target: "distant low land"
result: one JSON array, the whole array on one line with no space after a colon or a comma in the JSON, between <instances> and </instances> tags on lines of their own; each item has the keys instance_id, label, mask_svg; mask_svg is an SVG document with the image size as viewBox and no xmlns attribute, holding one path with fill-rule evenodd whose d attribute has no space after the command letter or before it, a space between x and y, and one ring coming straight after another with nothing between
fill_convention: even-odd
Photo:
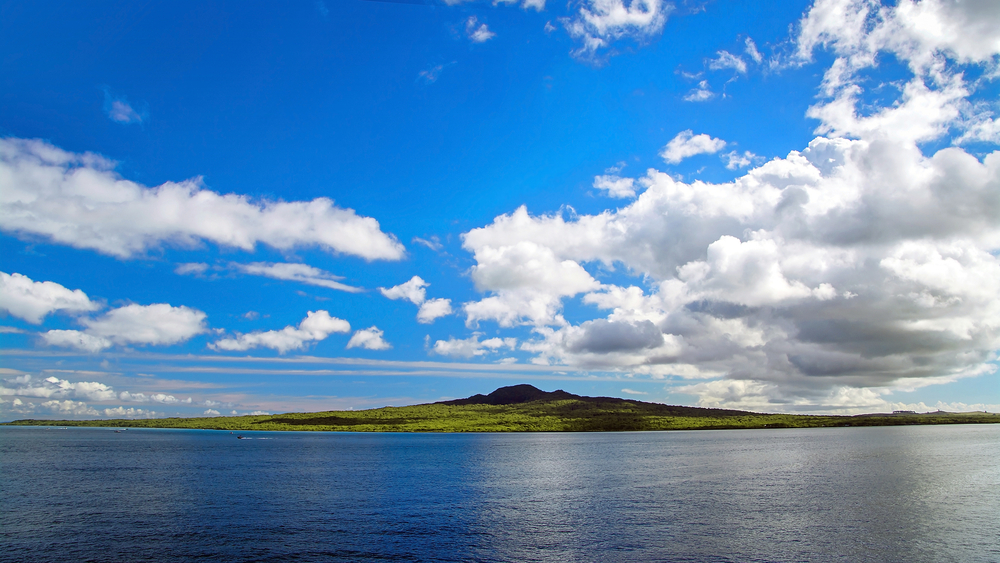
<instances>
[{"instance_id":1,"label":"distant low land","mask_svg":"<svg viewBox=\"0 0 1000 563\"><path fill-rule=\"evenodd\" d=\"M562 391L546 392L529 385L516 385L498 389L488 395L476 395L469 398L403 407L387 407L367 410L222 417L90 420L17 420L3 425L211 429L237 431L342 431L365 432L567 432L793 428L990 423L1000 423L1000 414L980 412L960 413L904 413L845 416L766 414L743 411L666 405L616 398L579 396Z\"/></svg>"}]
</instances>

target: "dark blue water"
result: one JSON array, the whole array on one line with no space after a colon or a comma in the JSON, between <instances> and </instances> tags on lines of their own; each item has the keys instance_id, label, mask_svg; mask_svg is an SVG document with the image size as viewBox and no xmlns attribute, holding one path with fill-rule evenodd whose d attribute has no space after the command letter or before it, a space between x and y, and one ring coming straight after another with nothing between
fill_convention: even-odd
<instances>
[{"instance_id":1,"label":"dark blue water","mask_svg":"<svg viewBox=\"0 0 1000 563\"><path fill-rule=\"evenodd\" d=\"M247 433L253 440L238 440L227 432L155 430L0 428L0 561L660 561L899 561L954 562L1000 561L1000 425L937 427L570 434L401 434Z\"/></svg>"}]
</instances>

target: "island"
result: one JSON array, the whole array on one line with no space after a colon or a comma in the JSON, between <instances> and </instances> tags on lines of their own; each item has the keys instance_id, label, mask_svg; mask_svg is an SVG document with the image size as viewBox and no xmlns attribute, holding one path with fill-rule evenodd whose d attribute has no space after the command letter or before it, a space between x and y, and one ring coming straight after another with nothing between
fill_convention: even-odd
<instances>
[{"instance_id":1,"label":"island","mask_svg":"<svg viewBox=\"0 0 1000 563\"><path fill-rule=\"evenodd\" d=\"M239 431L339 431L366 432L587 432L798 428L1000 423L1000 414L983 412L950 413L938 412L919 414L906 411L848 416L775 414L765 414L746 411L669 405L609 397L589 397L572 394L561 390L547 392L530 385L523 384L500 388L487 395L478 394L468 398L402 407L386 407L367 410L185 418L83 420L19 420L2 424L21 426L64 426L130 428L173 428Z\"/></svg>"}]
</instances>

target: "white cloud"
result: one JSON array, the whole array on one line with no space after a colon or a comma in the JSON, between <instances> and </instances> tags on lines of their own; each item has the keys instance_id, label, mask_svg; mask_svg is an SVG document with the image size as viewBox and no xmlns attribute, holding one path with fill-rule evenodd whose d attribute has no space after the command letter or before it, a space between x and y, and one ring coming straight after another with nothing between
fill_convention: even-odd
<instances>
[{"instance_id":1,"label":"white cloud","mask_svg":"<svg viewBox=\"0 0 1000 563\"><path fill-rule=\"evenodd\" d=\"M800 62L810 61L815 50L823 46L837 57L824 76L822 94L827 100L812 106L808 115L820 120L819 133L872 140L889 137L902 142L918 142L939 138L953 128L959 131L958 139L967 139L969 132L978 131L994 120L992 111L975 111L968 99L978 87L964 80L964 65L979 65L994 69L1000 49L1000 7L994 2L955 2L939 0L902 1L893 6L882 6L876 3L845 0L818 0L800 22L800 32L797 38L797 57ZM909 68L911 75L898 98L873 113L869 108L861 109L862 73L876 66L881 52L890 53Z\"/></svg>"},{"instance_id":2,"label":"white cloud","mask_svg":"<svg viewBox=\"0 0 1000 563\"><path fill-rule=\"evenodd\" d=\"M121 100L113 100L108 111L109 118L120 123L141 123L144 118L125 101Z\"/></svg>"},{"instance_id":3,"label":"white cloud","mask_svg":"<svg viewBox=\"0 0 1000 563\"><path fill-rule=\"evenodd\" d=\"M683 99L689 102L702 102L707 101L714 97L715 94L709 88L708 82L703 80L699 84L697 88L691 90Z\"/></svg>"},{"instance_id":4,"label":"white cloud","mask_svg":"<svg viewBox=\"0 0 1000 563\"><path fill-rule=\"evenodd\" d=\"M412 242L418 244L420 244L436 252L442 250L443 246L437 236L432 236L427 239L417 237L413 237Z\"/></svg>"},{"instance_id":5,"label":"white cloud","mask_svg":"<svg viewBox=\"0 0 1000 563\"><path fill-rule=\"evenodd\" d=\"M418 276L413 276L409 281L390 288L379 288L380 293L387 298L392 300L405 299L417 305L421 304L425 301L426 295L426 288L429 284Z\"/></svg>"},{"instance_id":6,"label":"white cloud","mask_svg":"<svg viewBox=\"0 0 1000 563\"><path fill-rule=\"evenodd\" d=\"M488 29L487 24L481 24L477 27L478 22L476 16L470 16L466 22L466 33L470 40L476 43L482 43L496 36L496 34Z\"/></svg>"},{"instance_id":7,"label":"white cloud","mask_svg":"<svg viewBox=\"0 0 1000 563\"><path fill-rule=\"evenodd\" d=\"M301 321L297 327L287 326L283 329L263 332L259 331L246 334L238 334L233 338L224 338L208 345L212 350L243 351L260 347L271 348L282 354L292 350L299 350L305 348L309 343L323 340L333 333L346 333L350 331L350 324L346 321L335 317L331 317L326 310L308 311L306 318Z\"/></svg>"},{"instance_id":8,"label":"white cloud","mask_svg":"<svg viewBox=\"0 0 1000 563\"><path fill-rule=\"evenodd\" d=\"M417 316L418 322L425 324L431 323L436 319L452 313L451 300L442 298L426 300L426 287L430 285L418 276L413 276L409 281L390 288L378 288L382 295L393 300L403 299L420 306Z\"/></svg>"},{"instance_id":9,"label":"white cloud","mask_svg":"<svg viewBox=\"0 0 1000 563\"><path fill-rule=\"evenodd\" d=\"M570 18L560 18L569 34L582 44L572 53L577 57L592 58L600 51L609 47L613 42L626 38L643 41L661 32L668 15L673 10L673 6L660 0L630 0L626 5L626 0L584 0L578 12Z\"/></svg>"},{"instance_id":10,"label":"white cloud","mask_svg":"<svg viewBox=\"0 0 1000 563\"><path fill-rule=\"evenodd\" d=\"M39 406L40 408L56 415L69 416L99 416L99 412L85 403L71 400L51 400L43 402Z\"/></svg>"},{"instance_id":11,"label":"white cloud","mask_svg":"<svg viewBox=\"0 0 1000 563\"><path fill-rule=\"evenodd\" d=\"M114 418L153 418L163 415L159 412L136 408L131 407L127 408L120 406L118 407L110 408L106 408L102 411L105 417Z\"/></svg>"},{"instance_id":12,"label":"white cloud","mask_svg":"<svg viewBox=\"0 0 1000 563\"><path fill-rule=\"evenodd\" d=\"M359 216L353 210L337 207L329 198L288 202L257 201L235 194L222 195L204 188L200 178L149 188L118 177L111 161L95 154L73 154L39 140L0 138L0 227L4 232L42 237L52 242L126 258L169 243L191 247L206 241L251 252L258 242L283 250L312 244L333 252L358 256L368 260L382 259L397 260L404 256L404 247L392 236L382 232L376 219Z\"/></svg>"},{"instance_id":13,"label":"white cloud","mask_svg":"<svg viewBox=\"0 0 1000 563\"><path fill-rule=\"evenodd\" d=\"M463 235L464 247L474 252L477 264L471 270L472 278L478 290L492 292L493 295L477 302L466 303L464 307L467 317L467 325L474 326L481 320L493 320L506 327L524 323L539 325L565 322L559 313L561 309L561 298L599 289L600 285L577 261L559 259L550 248L532 241L520 241L509 243L480 236L481 231L475 230ZM528 214L522 207L517 213Z\"/></svg>"},{"instance_id":14,"label":"white cloud","mask_svg":"<svg viewBox=\"0 0 1000 563\"><path fill-rule=\"evenodd\" d=\"M164 303L145 306L133 304L114 309L95 319L81 319L81 323L86 327L85 331L88 335L109 340L117 344L160 345L168 345L180 343L206 331L204 323L206 313L184 306L175 307Z\"/></svg>"},{"instance_id":15,"label":"white cloud","mask_svg":"<svg viewBox=\"0 0 1000 563\"><path fill-rule=\"evenodd\" d=\"M206 409L203 414L207 416L219 416L221 415L220 411L213 409Z\"/></svg>"},{"instance_id":16,"label":"white cloud","mask_svg":"<svg viewBox=\"0 0 1000 563\"><path fill-rule=\"evenodd\" d=\"M452 314L451 300L444 298L437 298L426 301L421 305L417 315L418 322L424 324L429 324L438 318Z\"/></svg>"},{"instance_id":17,"label":"white cloud","mask_svg":"<svg viewBox=\"0 0 1000 563\"><path fill-rule=\"evenodd\" d=\"M765 410L811 409L850 402L851 393L832 394L834 389L894 389L917 382L938 383L990 373L1000 345L1000 152L988 153L981 161L959 148L946 148L928 156L902 138L873 141L818 137L806 148L763 164L728 183L682 182L654 169L636 181L646 188L628 207L565 219L562 215L530 216L523 207L463 236L464 247L474 254L473 279L486 298L466 305L469 322L492 319L507 327L529 320L535 336L520 345L539 364L625 370L638 376L728 379L713 386L691 387L711 405L723 387L750 398L718 403L733 406L767 405ZM565 298L581 295L583 303L603 309L605 317L570 325L558 313ZM629 287L598 283L582 268L589 263L623 270L642 280ZM454 339L441 345L444 352L475 354L473 343ZM568 274L552 274L562 265Z\"/></svg>"},{"instance_id":18,"label":"white cloud","mask_svg":"<svg viewBox=\"0 0 1000 563\"><path fill-rule=\"evenodd\" d=\"M659 154L667 163L676 164L689 157L701 154L714 154L726 146L726 142L717 138L713 138L706 134L694 135L691 130L686 130L679 133L663 148Z\"/></svg>"},{"instance_id":19,"label":"white cloud","mask_svg":"<svg viewBox=\"0 0 1000 563\"><path fill-rule=\"evenodd\" d=\"M479 342L480 333L474 333L471 337L464 339L456 339L452 337L447 340L439 340L435 342L431 352L439 355L456 357L469 358L486 355L497 352L502 349L515 350L518 341L514 338L502 338L496 337Z\"/></svg>"},{"instance_id":20,"label":"white cloud","mask_svg":"<svg viewBox=\"0 0 1000 563\"><path fill-rule=\"evenodd\" d=\"M72 348L92 353L96 353L112 346L113 342L106 338L95 336L76 330L51 330L41 334L43 340L47 345Z\"/></svg>"},{"instance_id":21,"label":"white cloud","mask_svg":"<svg viewBox=\"0 0 1000 563\"><path fill-rule=\"evenodd\" d=\"M648 395L648 393L634 390L626 388L622 388L621 392L631 395Z\"/></svg>"},{"instance_id":22,"label":"white cloud","mask_svg":"<svg viewBox=\"0 0 1000 563\"><path fill-rule=\"evenodd\" d=\"M631 198L635 197L634 178L623 178L612 174L610 175L600 175L594 177L593 187L605 191L609 197L620 198Z\"/></svg>"},{"instance_id":23,"label":"white cloud","mask_svg":"<svg viewBox=\"0 0 1000 563\"><path fill-rule=\"evenodd\" d=\"M344 284L338 281L345 278L305 264L297 263L276 263L254 262L255 263L244 264L232 263L232 267L247 274L264 276L275 279L293 281L310 285L354 293L362 291L360 288Z\"/></svg>"},{"instance_id":24,"label":"white cloud","mask_svg":"<svg viewBox=\"0 0 1000 563\"><path fill-rule=\"evenodd\" d=\"M90 300L82 290L70 290L57 283L48 281L36 282L19 273L8 274L0 271L0 310L34 324L39 324L46 315L57 311L78 312L93 311L99 309L100 305Z\"/></svg>"},{"instance_id":25,"label":"white cloud","mask_svg":"<svg viewBox=\"0 0 1000 563\"><path fill-rule=\"evenodd\" d=\"M521 3L522 8L526 10L530 8L534 9L539 12L544 10L545 6L546 0L523 0ZM520 0L494 0L494 6L500 3L509 4L517 4Z\"/></svg>"},{"instance_id":26,"label":"white cloud","mask_svg":"<svg viewBox=\"0 0 1000 563\"><path fill-rule=\"evenodd\" d=\"M346 348L360 348L372 350L385 350L393 347L383 339L383 331L374 326L364 329L356 331L347 344Z\"/></svg>"},{"instance_id":27,"label":"white cloud","mask_svg":"<svg viewBox=\"0 0 1000 563\"><path fill-rule=\"evenodd\" d=\"M153 393L148 395L143 393L131 393L127 391L121 391L118 395L119 400L131 402L150 402L164 404L185 404L189 405L193 403L193 399L189 397L186 399L180 399L172 395L161 393Z\"/></svg>"},{"instance_id":28,"label":"white cloud","mask_svg":"<svg viewBox=\"0 0 1000 563\"><path fill-rule=\"evenodd\" d=\"M105 88L104 110L110 119L118 123L126 124L137 123L142 123L148 116L148 111L144 109L139 111L133 108L126 98L113 96L109 88Z\"/></svg>"},{"instance_id":29,"label":"white cloud","mask_svg":"<svg viewBox=\"0 0 1000 563\"><path fill-rule=\"evenodd\" d=\"M176 266L174 273L181 275L203 275L209 268L208 264L202 263L181 263Z\"/></svg>"},{"instance_id":30,"label":"white cloud","mask_svg":"<svg viewBox=\"0 0 1000 563\"><path fill-rule=\"evenodd\" d=\"M744 151L743 155L736 151L732 151L721 156L726 162L726 168L732 170L748 167L761 158L749 151Z\"/></svg>"},{"instance_id":31,"label":"white cloud","mask_svg":"<svg viewBox=\"0 0 1000 563\"><path fill-rule=\"evenodd\" d=\"M732 69L741 74L745 74L747 70L745 61L740 57L723 50L717 52L717 58L713 59L709 61L709 68L716 70Z\"/></svg>"},{"instance_id":32,"label":"white cloud","mask_svg":"<svg viewBox=\"0 0 1000 563\"><path fill-rule=\"evenodd\" d=\"M104 401L113 400L117 397L110 386L97 382L72 382L54 377L42 379L33 378L29 373L17 377L0 380L0 396L11 396L50 399L73 399L85 401Z\"/></svg>"},{"instance_id":33,"label":"white cloud","mask_svg":"<svg viewBox=\"0 0 1000 563\"><path fill-rule=\"evenodd\" d=\"M759 64L764 60L761 54L758 50L755 42L751 38L747 37L745 41L745 51L751 58L755 63Z\"/></svg>"}]
</instances>

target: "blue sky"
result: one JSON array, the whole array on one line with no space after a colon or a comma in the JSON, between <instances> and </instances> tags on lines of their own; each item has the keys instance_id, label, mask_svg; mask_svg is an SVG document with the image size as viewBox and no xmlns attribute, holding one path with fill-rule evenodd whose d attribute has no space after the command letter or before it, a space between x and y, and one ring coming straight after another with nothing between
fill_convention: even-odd
<instances>
[{"instance_id":1,"label":"blue sky","mask_svg":"<svg viewBox=\"0 0 1000 563\"><path fill-rule=\"evenodd\" d=\"M462 397L518 382L583 394L772 412L854 413L893 410L1000 410L996 355L1000 344L1000 79L1000 7L991 2L878 2L827 0L770 4L617 0L475 2L342 0L338 2L162 4L31 3L0 6L0 418L206 415L380 407Z\"/></svg>"}]
</instances>

